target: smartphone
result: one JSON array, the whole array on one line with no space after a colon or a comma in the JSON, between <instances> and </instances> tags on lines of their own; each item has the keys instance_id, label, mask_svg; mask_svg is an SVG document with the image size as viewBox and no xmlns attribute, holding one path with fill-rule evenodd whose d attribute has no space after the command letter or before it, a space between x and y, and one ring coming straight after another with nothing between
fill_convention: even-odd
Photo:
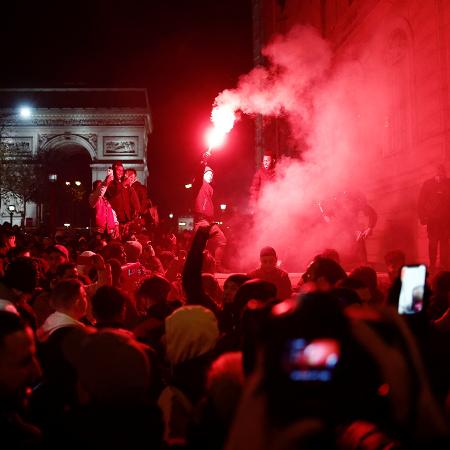
<instances>
[{"instance_id":1,"label":"smartphone","mask_svg":"<svg viewBox=\"0 0 450 450\"><path fill-rule=\"evenodd\" d=\"M290 380L297 382L305 381L328 382L332 380L335 368L339 361L340 357L340 345L338 341L334 339L326 338L315 339L310 341L300 338L288 340L283 356L282 367L283 372L287 375Z\"/></svg>"},{"instance_id":2,"label":"smartphone","mask_svg":"<svg viewBox=\"0 0 450 450\"><path fill-rule=\"evenodd\" d=\"M401 287L399 296L398 311L399 314L415 314L422 311L425 290L426 276L426 264L418 264L416 265L406 265L402 267L400 277L401 283Z\"/></svg>"}]
</instances>

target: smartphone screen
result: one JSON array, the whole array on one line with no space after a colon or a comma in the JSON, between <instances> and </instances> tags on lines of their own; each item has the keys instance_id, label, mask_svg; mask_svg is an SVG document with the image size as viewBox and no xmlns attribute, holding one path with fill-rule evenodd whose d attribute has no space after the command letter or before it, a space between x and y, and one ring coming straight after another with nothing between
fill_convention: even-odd
<instances>
[{"instance_id":1,"label":"smartphone screen","mask_svg":"<svg viewBox=\"0 0 450 450\"><path fill-rule=\"evenodd\" d=\"M287 343L283 358L282 366L284 371L292 381L311 381L326 382L331 381L334 369L339 360L340 354L340 346L339 342L333 339L317 339L310 341L299 338L290 340Z\"/></svg>"},{"instance_id":2,"label":"smartphone screen","mask_svg":"<svg viewBox=\"0 0 450 450\"><path fill-rule=\"evenodd\" d=\"M426 268L425 264L420 264L418 265L408 265L402 267L400 276L401 282L401 288L399 298L398 310L399 314L414 314L422 311L425 288L426 276Z\"/></svg>"}]
</instances>

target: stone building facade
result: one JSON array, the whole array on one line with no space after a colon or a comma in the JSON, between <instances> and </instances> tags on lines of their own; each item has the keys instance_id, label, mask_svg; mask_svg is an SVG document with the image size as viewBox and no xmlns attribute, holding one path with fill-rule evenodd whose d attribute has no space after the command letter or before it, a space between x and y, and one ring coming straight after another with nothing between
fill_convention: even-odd
<instances>
[{"instance_id":1,"label":"stone building facade","mask_svg":"<svg viewBox=\"0 0 450 450\"><path fill-rule=\"evenodd\" d=\"M450 174L450 63L449 59L450 39L450 3L444 0L425 1L419 0L253 0L254 24L255 62L261 62L260 51L278 33L286 33L295 25L310 25L318 29L322 37L329 41L334 53L335 65L342 61L349 62L366 77L376 70L379 84L383 91L383 107L376 110L378 116L371 124L379 129L374 134L373 144L363 149L372 170L361 186L379 216L379 223L369 243L369 260L382 261L383 253L390 249L400 248L406 251L409 260L427 260L425 228L419 224L417 213L417 197L422 182L434 175L438 163L445 164ZM272 129L271 145L278 146L278 152L283 153L283 136L278 134L275 140ZM264 139L264 131L260 131L259 139ZM361 148L352 148L353 152L360 152Z\"/></svg>"}]
</instances>

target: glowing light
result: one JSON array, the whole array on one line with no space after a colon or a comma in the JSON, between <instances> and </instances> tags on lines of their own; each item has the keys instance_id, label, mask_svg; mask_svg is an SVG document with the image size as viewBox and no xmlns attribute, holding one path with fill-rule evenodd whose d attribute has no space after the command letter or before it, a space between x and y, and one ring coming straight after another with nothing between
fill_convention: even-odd
<instances>
[{"instance_id":1,"label":"glowing light","mask_svg":"<svg viewBox=\"0 0 450 450\"><path fill-rule=\"evenodd\" d=\"M67 181L65 182L66 186L70 186L71 182L70 184L70 181Z\"/></svg>"},{"instance_id":2,"label":"glowing light","mask_svg":"<svg viewBox=\"0 0 450 450\"><path fill-rule=\"evenodd\" d=\"M72 225L69 223L64 223L64 225L63 223L64 227L68 228Z\"/></svg>"},{"instance_id":3,"label":"glowing light","mask_svg":"<svg viewBox=\"0 0 450 450\"><path fill-rule=\"evenodd\" d=\"M207 144L209 150L214 149L221 146L224 143L225 139L225 133L224 133L214 127L207 132L206 140Z\"/></svg>"},{"instance_id":4,"label":"glowing light","mask_svg":"<svg viewBox=\"0 0 450 450\"><path fill-rule=\"evenodd\" d=\"M190 182L189 184L185 184L185 188L188 189L192 188L192 184Z\"/></svg>"},{"instance_id":5,"label":"glowing light","mask_svg":"<svg viewBox=\"0 0 450 450\"><path fill-rule=\"evenodd\" d=\"M169 216L170 219L173 219L174 215L173 213L170 213Z\"/></svg>"},{"instance_id":6,"label":"glowing light","mask_svg":"<svg viewBox=\"0 0 450 450\"><path fill-rule=\"evenodd\" d=\"M216 148L222 145L224 141L226 136L230 131L233 128L236 117L234 110L228 106L217 106L213 108L211 115L211 120L213 124L213 128L207 133L207 139L208 149Z\"/></svg>"},{"instance_id":7,"label":"glowing light","mask_svg":"<svg viewBox=\"0 0 450 450\"><path fill-rule=\"evenodd\" d=\"M220 208L223 212L224 211L227 209L227 205L225 204L220 204Z\"/></svg>"},{"instance_id":8,"label":"glowing light","mask_svg":"<svg viewBox=\"0 0 450 450\"><path fill-rule=\"evenodd\" d=\"M27 106L24 106L19 108L19 114L22 119L27 119L31 117L32 113L32 112L31 108Z\"/></svg>"},{"instance_id":9,"label":"glowing light","mask_svg":"<svg viewBox=\"0 0 450 450\"><path fill-rule=\"evenodd\" d=\"M81 184L81 182L77 180L76 182L75 180L75 185L78 186L82 185Z\"/></svg>"},{"instance_id":10,"label":"glowing light","mask_svg":"<svg viewBox=\"0 0 450 450\"><path fill-rule=\"evenodd\" d=\"M235 113L231 107L227 106L216 106L212 111L211 116L211 120L214 124L214 128L220 131L225 134L229 132L233 128L236 118Z\"/></svg>"}]
</instances>

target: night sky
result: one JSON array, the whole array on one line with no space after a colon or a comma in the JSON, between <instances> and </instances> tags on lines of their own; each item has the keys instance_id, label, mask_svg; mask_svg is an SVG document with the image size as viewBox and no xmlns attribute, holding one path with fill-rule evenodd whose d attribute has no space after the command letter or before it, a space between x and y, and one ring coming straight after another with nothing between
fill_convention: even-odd
<instances>
[{"instance_id":1,"label":"night sky","mask_svg":"<svg viewBox=\"0 0 450 450\"><path fill-rule=\"evenodd\" d=\"M205 150L204 133L209 125L209 117L214 99L224 88L234 88L240 75L252 69L252 37L251 0L131 0L116 2L108 0L72 1L2 2L0 36L2 43L0 81L2 87L144 87L148 89L154 129L149 148L150 191L163 213L171 209L181 213L189 206L189 196L183 185L190 181L201 153ZM254 162L253 121L244 117L234 128L225 145L211 162L216 170L216 200L236 204L245 202Z\"/></svg>"}]
</instances>

